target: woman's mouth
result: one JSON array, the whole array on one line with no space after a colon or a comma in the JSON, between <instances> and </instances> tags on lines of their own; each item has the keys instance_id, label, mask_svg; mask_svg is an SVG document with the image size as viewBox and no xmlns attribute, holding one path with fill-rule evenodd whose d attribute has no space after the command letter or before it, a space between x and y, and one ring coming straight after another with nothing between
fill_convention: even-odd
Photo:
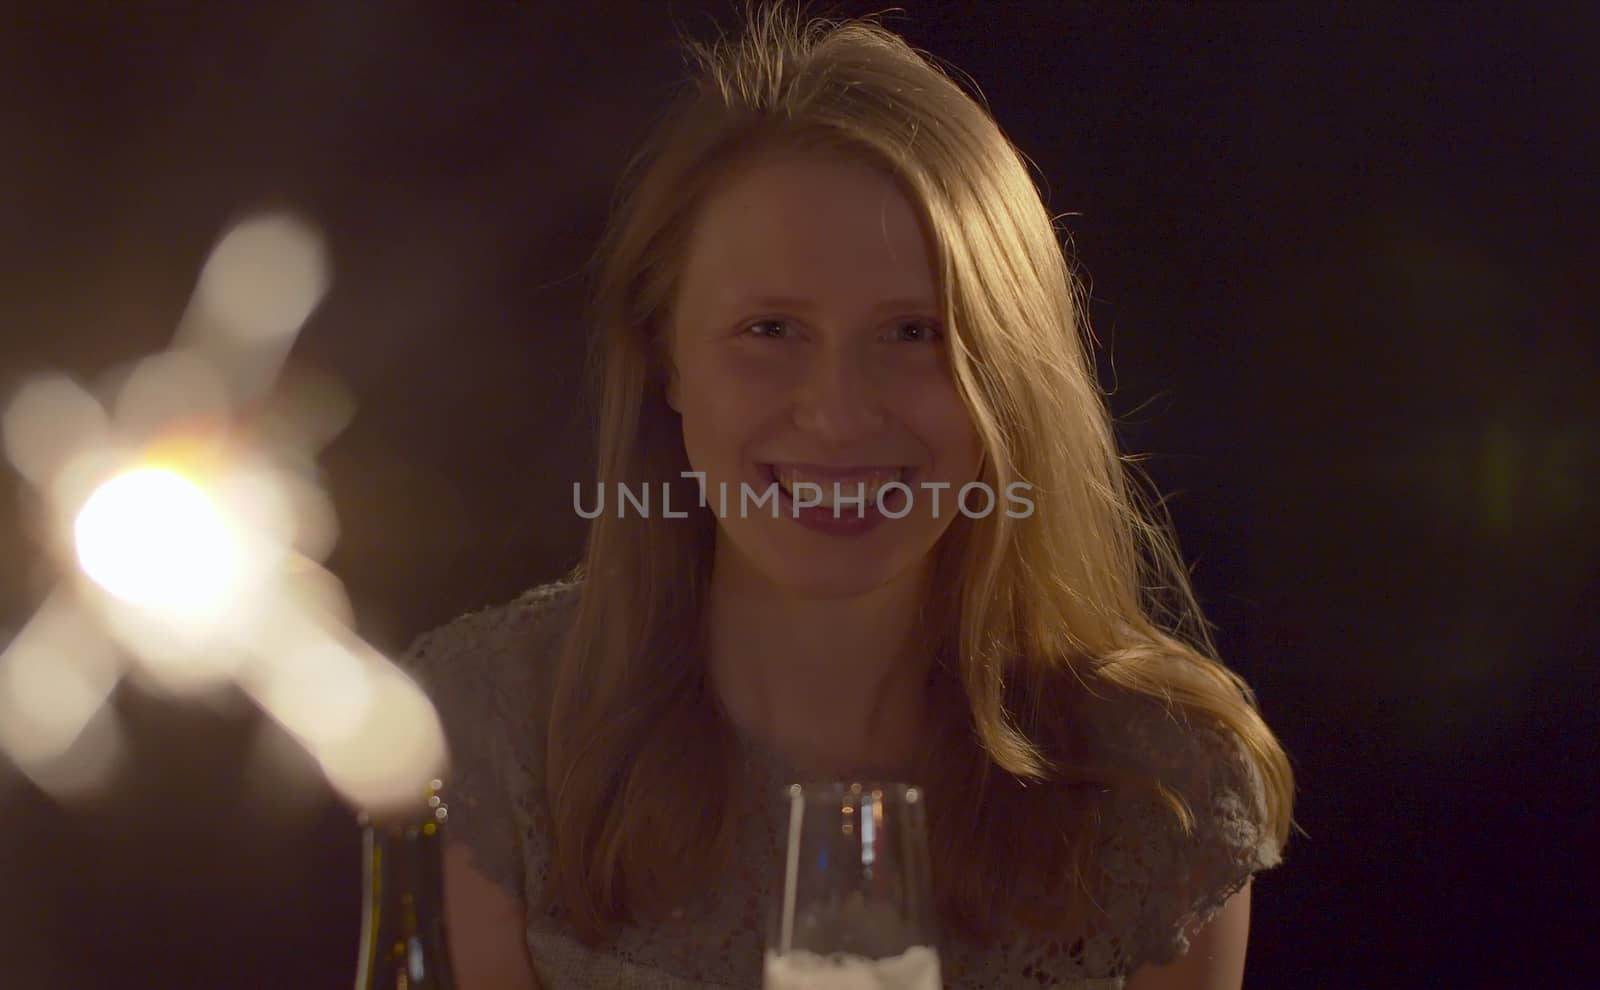
<instances>
[{"instance_id":1,"label":"woman's mouth","mask_svg":"<svg viewBox=\"0 0 1600 990\"><path fill-rule=\"evenodd\" d=\"M824 509L833 509L837 506L851 508L861 503L881 508L880 499L890 484L907 484L915 472L908 466L864 466L842 467L787 463L761 464L769 481L776 483L791 500Z\"/></svg>"}]
</instances>

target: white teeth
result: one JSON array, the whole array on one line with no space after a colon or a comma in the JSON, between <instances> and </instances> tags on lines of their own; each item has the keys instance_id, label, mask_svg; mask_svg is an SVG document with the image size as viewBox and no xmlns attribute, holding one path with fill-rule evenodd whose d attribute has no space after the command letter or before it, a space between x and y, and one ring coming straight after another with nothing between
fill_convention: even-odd
<instances>
[{"instance_id":1,"label":"white teeth","mask_svg":"<svg viewBox=\"0 0 1600 990\"><path fill-rule=\"evenodd\" d=\"M818 508L832 509L837 506L845 511L854 508L858 498L864 497L867 503L876 506L885 487L894 482L903 482L908 475L908 468L867 472L847 479L819 479L789 468L774 466L772 470L777 483L791 498L795 498L794 485L807 481L820 489L820 501L816 503ZM804 491L808 496L817 497L819 493L809 488Z\"/></svg>"}]
</instances>

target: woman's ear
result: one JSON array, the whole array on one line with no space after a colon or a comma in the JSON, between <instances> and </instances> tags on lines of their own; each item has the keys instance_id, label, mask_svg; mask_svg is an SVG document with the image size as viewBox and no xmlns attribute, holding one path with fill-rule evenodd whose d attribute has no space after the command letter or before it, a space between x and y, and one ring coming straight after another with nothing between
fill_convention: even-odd
<instances>
[{"instance_id":1,"label":"woman's ear","mask_svg":"<svg viewBox=\"0 0 1600 990\"><path fill-rule=\"evenodd\" d=\"M669 356L665 362L665 395L667 403L671 409L681 415L680 394L680 379L676 368Z\"/></svg>"},{"instance_id":2,"label":"woman's ear","mask_svg":"<svg viewBox=\"0 0 1600 990\"><path fill-rule=\"evenodd\" d=\"M663 369L665 384L665 398L670 408L681 415L680 377L673 358L673 329L669 320L662 329L660 335L656 340L656 353Z\"/></svg>"}]
</instances>

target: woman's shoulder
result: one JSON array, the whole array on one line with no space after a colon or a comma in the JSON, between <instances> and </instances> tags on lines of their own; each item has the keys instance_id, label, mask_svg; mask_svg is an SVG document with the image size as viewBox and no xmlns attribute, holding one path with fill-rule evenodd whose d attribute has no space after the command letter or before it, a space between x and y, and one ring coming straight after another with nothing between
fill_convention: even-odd
<instances>
[{"instance_id":1,"label":"woman's shoulder","mask_svg":"<svg viewBox=\"0 0 1600 990\"><path fill-rule=\"evenodd\" d=\"M1092 751L1117 765L1152 774L1169 786L1185 790L1205 783L1260 787L1260 779L1245 780L1254 766L1243 738L1215 716L1205 716L1167 699L1130 691L1104 692L1081 703L1080 712Z\"/></svg>"},{"instance_id":2,"label":"woman's shoulder","mask_svg":"<svg viewBox=\"0 0 1600 990\"><path fill-rule=\"evenodd\" d=\"M582 584L576 580L563 580L533 586L510 601L468 612L415 637L401 664L429 682L455 676L508 688L522 682L541 667L539 661L558 648Z\"/></svg>"},{"instance_id":3,"label":"woman's shoulder","mask_svg":"<svg viewBox=\"0 0 1600 990\"><path fill-rule=\"evenodd\" d=\"M1218 719L1207 718L1159 698L1129 695L1097 701L1088 720L1096 752L1146 785L1117 788L1104 808L1100 863L1103 886L1113 914L1119 915L1140 962L1166 963L1187 950L1188 936L1208 921L1255 873L1275 866L1282 860L1277 840L1269 824L1266 788L1261 770L1245 738Z\"/></svg>"},{"instance_id":4,"label":"woman's shoulder","mask_svg":"<svg viewBox=\"0 0 1600 990\"><path fill-rule=\"evenodd\" d=\"M1039 831L1019 835L1014 824L1007 842L1030 862L1029 845L1062 833L1064 827L1084 829L1082 857L1068 872L1041 875L1041 900L1026 904L1029 917L991 943L961 945L960 971L1038 976L1065 985L1129 974L1146 963L1165 964L1188 950L1189 938L1255 873L1279 862L1279 852L1268 823L1265 786L1243 739L1217 722L1186 711L1158 696L1074 680L1054 696L1053 731L1043 734L1053 757L1071 770L1061 778L1069 789L1028 788L1039 795ZM1072 795L1065 803L1053 799L1063 792Z\"/></svg>"},{"instance_id":5,"label":"woman's shoulder","mask_svg":"<svg viewBox=\"0 0 1600 990\"><path fill-rule=\"evenodd\" d=\"M519 646L530 636L536 636L575 603L582 582L574 579L565 579L537 585L524 591L512 600L465 613L435 628L425 631L415 639L409 655L481 655Z\"/></svg>"},{"instance_id":6,"label":"woman's shoulder","mask_svg":"<svg viewBox=\"0 0 1600 990\"><path fill-rule=\"evenodd\" d=\"M571 579L536 585L507 602L471 611L418 636L398 663L415 678L433 702L454 744L465 734L481 734L487 723L532 719L538 710L537 700L548 696L545 688L576 603L581 584Z\"/></svg>"},{"instance_id":7,"label":"woman's shoulder","mask_svg":"<svg viewBox=\"0 0 1600 990\"><path fill-rule=\"evenodd\" d=\"M577 583L562 581L532 587L511 601L466 613L417 637L398 663L426 692L442 725L450 754L442 793L449 803L452 839L469 847L478 870L520 897L526 871L538 866L543 854L528 831L530 798L537 793L541 762L542 681L553 664L578 593Z\"/></svg>"}]
</instances>

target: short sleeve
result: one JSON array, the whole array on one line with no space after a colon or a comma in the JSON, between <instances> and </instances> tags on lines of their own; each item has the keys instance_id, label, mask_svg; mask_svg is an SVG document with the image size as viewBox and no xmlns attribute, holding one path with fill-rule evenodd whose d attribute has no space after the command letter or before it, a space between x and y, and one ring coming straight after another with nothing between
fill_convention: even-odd
<instances>
[{"instance_id":1,"label":"short sleeve","mask_svg":"<svg viewBox=\"0 0 1600 990\"><path fill-rule=\"evenodd\" d=\"M450 753L441 793L449 812L446 827L450 840L467 844L480 871L520 897L528 869L526 831L529 807L543 799L536 791L541 776L545 721L541 716L539 685L554 659L552 630L574 586L545 584L509 603L468 614L418 637L399 663L416 679L437 709Z\"/></svg>"},{"instance_id":2,"label":"short sleeve","mask_svg":"<svg viewBox=\"0 0 1600 990\"><path fill-rule=\"evenodd\" d=\"M1242 740L1226 729L1187 724L1164 712L1134 719L1124 725L1130 751L1190 806L1194 828L1186 836L1170 808L1156 794L1144 792L1120 794L1107 809L1101 857L1109 911L1121 942L1120 953L1129 971L1143 964L1168 964L1188 950L1190 936L1204 926L1255 873L1277 865L1281 857L1276 839L1267 826L1266 795L1261 775Z\"/></svg>"}]
</instances>

